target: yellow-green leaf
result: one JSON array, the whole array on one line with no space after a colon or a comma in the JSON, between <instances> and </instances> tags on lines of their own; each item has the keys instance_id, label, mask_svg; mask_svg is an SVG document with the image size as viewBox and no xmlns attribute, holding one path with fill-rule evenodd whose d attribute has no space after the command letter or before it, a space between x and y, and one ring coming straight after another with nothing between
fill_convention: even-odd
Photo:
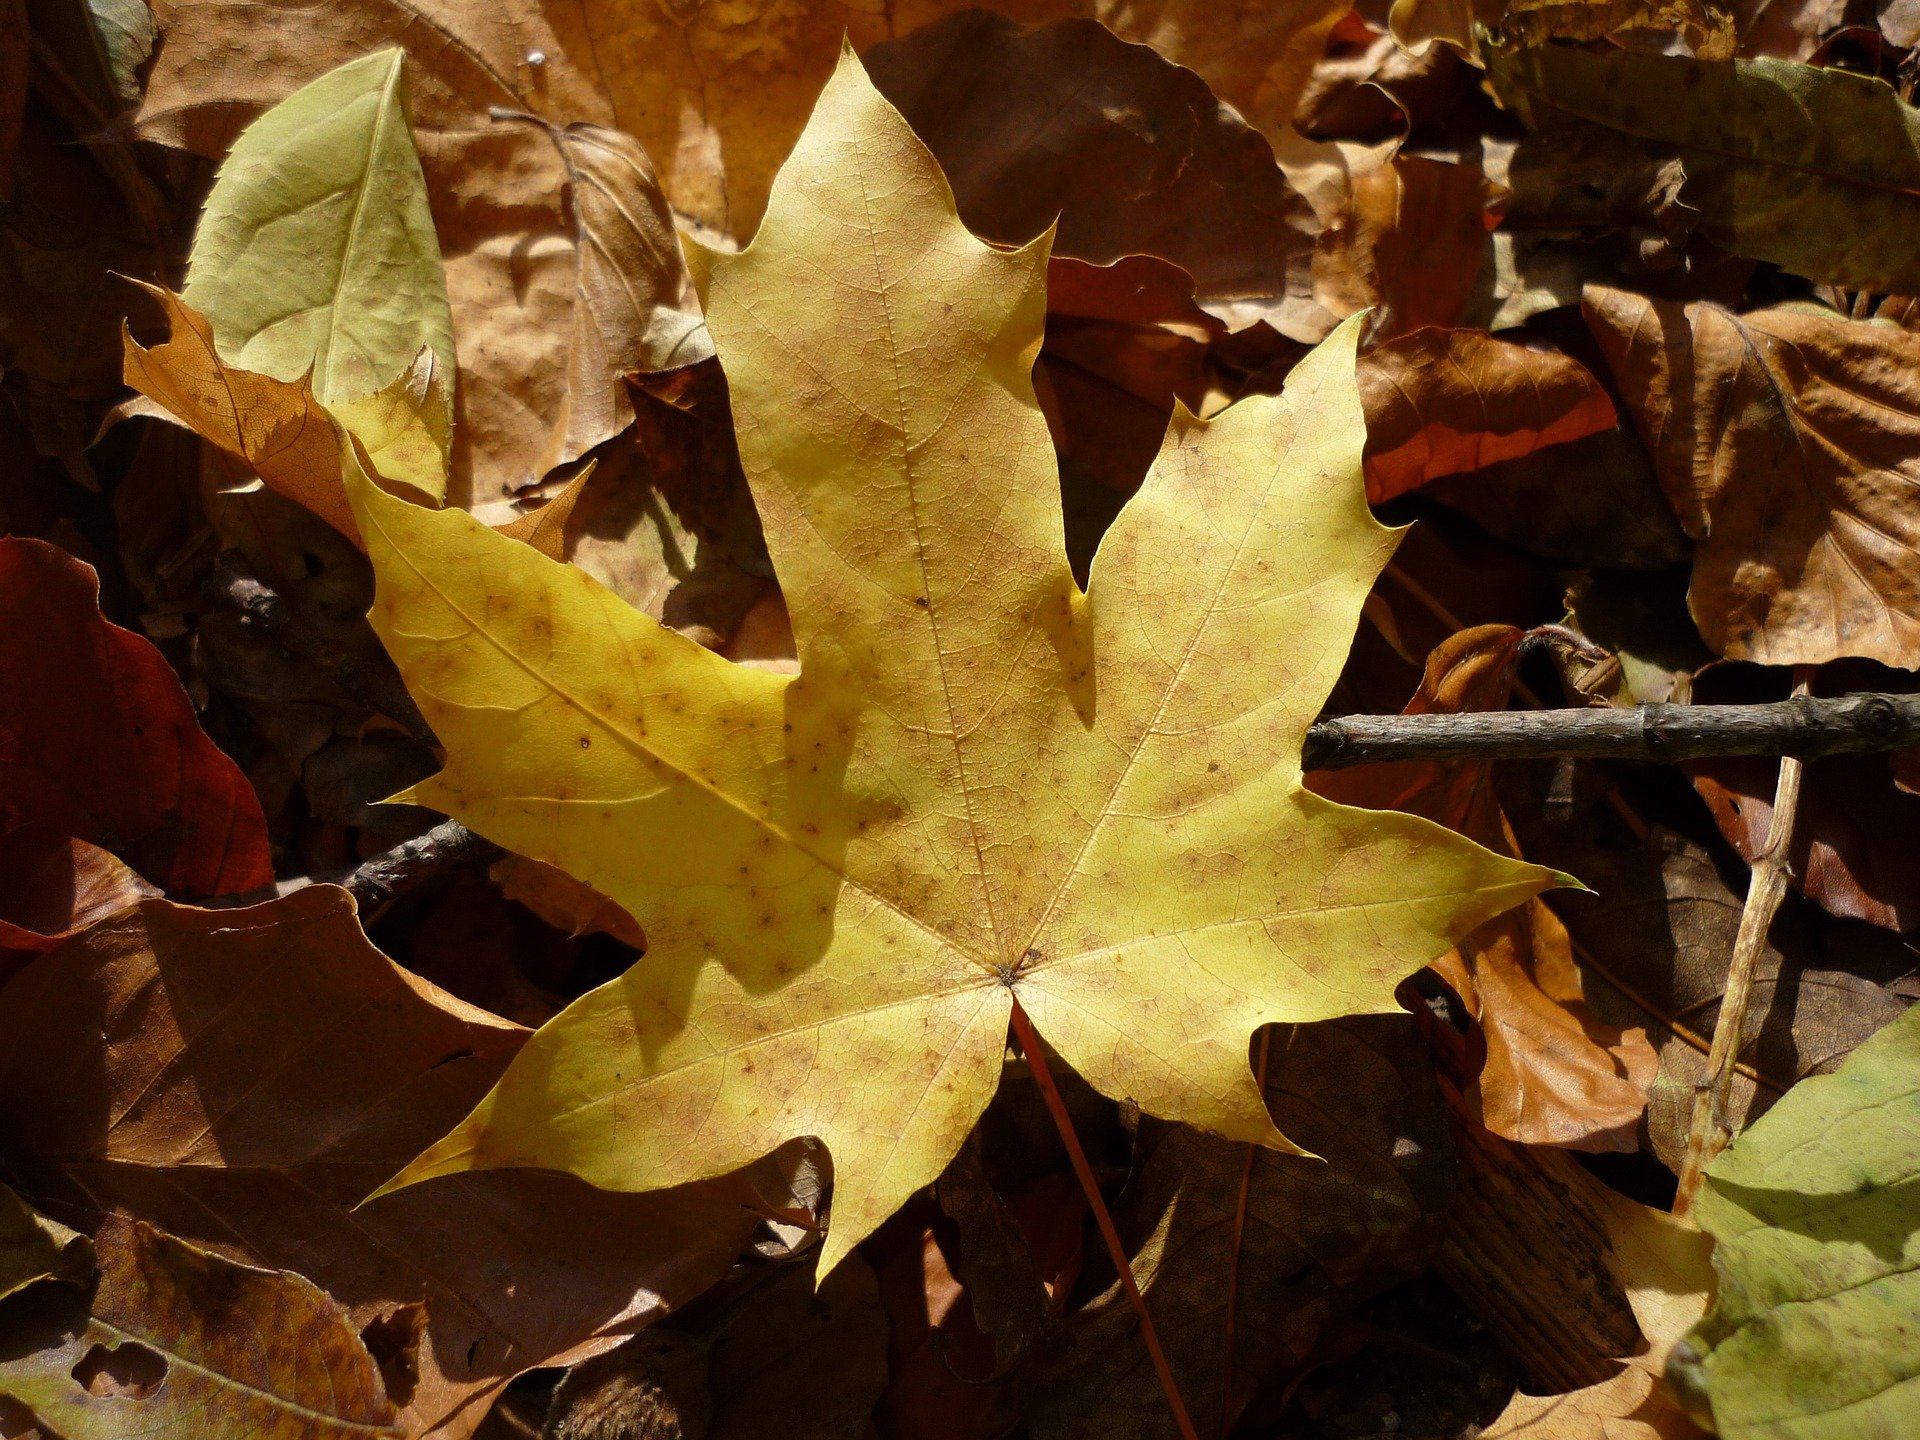
<instances>
[{"instance_id":1,"label":"yellow-green leaf","mask_svg":"<svg viewBox=\"0 0 1920 1440\"><path fill-rule=\"evenodd\" d=\"M264 114L241 135L223 164L199 226L182 299L210 321L219 358L228 365L292 383L310 375L314 396L358 432L367 419L347 412L410 371L425 375L408 387L424 408L415 438L387 435L387 443L438 449L441 478L431 493L442 496L454 368L451 323L437 239L411 132L403 52L390 48L342 66L313 81ZM376 405L375 428L395 423L385 406Z\"/></svg>"},{"instance_id":2,"label":"yellow-green leaf","mask_svg":"<svg viewBox=\"0 0 1920 1440\"><path fill-rule=\"evenodd\" d=\"M1738 255L1772 262L1816 280L1870 290L1909 293L1920 287L1920 114L1879 79L1770 58L1717 62L1615 49L1599 52L1549 46L1490 54L1489 68L1500 96L1535 125L1566 115L1678 148L1688 177L1681 198L1702 214L1705 233Z\"/></svg>"},{"instance_id":3,"label":"yellow-green leaf","mask_svg":"<svg viewBox=\"0 0 1920 1440\"><path fill-rule=\"evenodd\" d=\"M1834 1074L1803 1080L1711 1164L1695 1207L1699 1225L1717 1241L1712 1259L1720 1286L1714 1309L1672 1354L1667 1373L1698 1404L1708 1404L1722 1440L1863 1440L1920 1434L1920 1008L1910 1010L1856 1050Z\"/></svg>"},{"instance_id":4,"label":"yellow-green leaf","mask_svg":"<svg viewBox=\"0 0 1920 1440\"><path fill-rule=\"evenodd\" d=\"M1072 1066L1106 1094L1231 1137L1284 1147L1252 1079L1247 1046L1260 1023L1392 1009L1395 984L1484 919L1553 883L1552 872L1500 858L1428 822L1327 803L1300 788L1299 743L1345 658L1362 601L1395 540L1366 510L1352 324L1296 369L1285 397L1247 399L1210 424L1180 415L1146 484L1110 530L1082 594L1065 558L1055 462L1029 377L1044 326L1046 243L999 251L967 233L933 159L849 54L827 88L748 251L711 262L709 323L731 384L741 452L795 625L798 677L733 666L628 608L590 579L453 513L430 513L351 485L379 582L372 619L449 754L445 770L410 793L521 853L561 866L635 915L652 948L624 977L585 996L535 1036L474 1115L393 1183L497 1164L563 1167L607 1188L651 1188L735 1168L793 1135L818 1135L832 1150L836 1188L826 1267L941 1170L992 1095L1016 1000Z\"/></svg>"}]
</instances>

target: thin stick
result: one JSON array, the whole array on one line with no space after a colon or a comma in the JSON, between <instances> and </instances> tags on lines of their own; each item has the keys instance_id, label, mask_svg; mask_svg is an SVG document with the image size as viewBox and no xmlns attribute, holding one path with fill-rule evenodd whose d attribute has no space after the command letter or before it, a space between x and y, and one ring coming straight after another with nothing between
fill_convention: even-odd
<instances>
[{"instance_id":1,"label":"thin stick","mask_svg":"<svg viewBox=\"0 0 1920 1440\"><path fill-rule=\"evenodd\" d=\"M1674 1207L1675 1215L1686 1216L1691 1212L1705 1166L1723 1150L1731 1135L1728 1111L1736 1061L1749 1028L1748 1013L1754 972L1790 879L1789 851L1796 819L1804 764L1798 757L1785 756L1780 763L1770 823L1764 844L1752 863L1750 881L1730 962L1727 983L1717 1018L1705 1076L1696 1087L1694 1109ZM1795 696L1805 697L1813 669L1803 666L1795 671Z\"/></svg>"},{"instance_id":2,"label":"thin stick","mask_svg":"<svg viewBox=\"0 0 1920 1440\"><path fill-rule=\"evenodd\" d=\"M1058 1130L1139 1325L1142 1338L1183 1440L1199 1440L1193 1424L1182 1399L1147 1307L1133 1277L1131 1265L1046 1060L1039 1038L1017 998L1013 999L1011 1025L1037 1085Z\"/></svg>"},{"instance_id":3,"label":"thin stick","mask_svg":"<svg viewBox=\"0 0 1920 1440\"><path fill-rule=\"evenodd\" d=\"M1827 699L1798 694L1790 700L1756 705L1651 704L1629 709L1599 708L1326 718L1311 727L1304 740L1303 768L1313 770L1397 760L1441 761L1571 757L1628 759L1657 763L1740 755L1780 755L1809 760L1837 754L1882 751L1920 744L1920 695L1857 694Z\"/></svg>"},{"instance_id":4,"label":"thin stick","mask_svg":"<svg viewBox=\"0 0 1920 1440\"><path fill-rule=\"evenodd\" d=\"M1221 1436L1224 1440L1231 1427L1235 1361L1238 1276L1255 1161L1260 1147L1249 1142L1246 1149L1236 1203L1225 1299L1224 1344L1224 1374L1222 1395ZM1261 1027L1255 1068L1256 1086L1264 1097L1268 1077L1272 1027Z\"/></svg>"}]
</instances>

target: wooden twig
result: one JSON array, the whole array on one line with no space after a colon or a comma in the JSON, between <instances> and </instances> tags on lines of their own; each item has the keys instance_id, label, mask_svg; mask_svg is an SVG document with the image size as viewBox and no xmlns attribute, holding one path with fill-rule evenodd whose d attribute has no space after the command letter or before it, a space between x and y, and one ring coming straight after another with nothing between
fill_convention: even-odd
<instances>
[{"instance_id":1,"label":"wooden twig","mask_svg":"<svg viewBox=\"0 0 1920 1440\"><path fill-rule=\"evenodd\" d=\"M1142 1339L1183 1440L1199 1440L1176 1383L1149 1312L1133 1276L1131 1264L1095 1178L1064 1101L1053 1078L1036 1031L1016 997L1012 1005L1011 1025L1034 1079L1063 1142L1138 1324Z\"/></svg>"},{"instance_id":2,"label":"wooden twig","mask_svg":"<svg viewBox=\"0 0 1920 1440\"><path fill-rule=\"evenodd\" d=\"M1705 1166L1721 1152L1731 1135L1728 1107L1737 1059L1749 1029L1748 1014L1754 971L1791 878L1789 854L1797 813L1804 765L1801 759L1789 754L1780 763L1771 817L1764 844L1754 859L1704 1078L1697 1084L1689 1134L1673 1210L1678 1216L1690 1215ZM1796 670L1796 697L1805 697L1811 678L1811 666Z\"/></svg>"},{"instance_id":3,"label":"wooden twig","mask_svg":"<svg viewBox=\"0 0 1920 1440\"><path fill-rule=\"evenodd\" d=\"M1779 755L1804 761L1840 754L1890 750L1920 744L1920 695L1858 694L1826 699L1800 694L1786 701L1748 705L1651 704L1631 709L1606 708L1325 718L1309 729L1303 750L1304 769L1326 770L1382 761L1551 758L1611 758L1661 763L1739 755Z\"/></svg>"}]
</instances>

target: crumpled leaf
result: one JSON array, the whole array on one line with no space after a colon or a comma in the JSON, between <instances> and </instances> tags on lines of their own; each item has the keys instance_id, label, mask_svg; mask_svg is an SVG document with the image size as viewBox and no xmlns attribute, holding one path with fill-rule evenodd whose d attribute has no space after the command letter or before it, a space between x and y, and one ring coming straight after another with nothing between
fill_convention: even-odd
<instances>
[{"instance_id":1,"label":"crumpled leaf","mask_svg":"<svg viewBox=\"0 0 1920 1440\"><path fill-rule=\"evenodd\" d=\"M168 342L147 348L123 333L124 379L178 422L247 464L269 487L304 507L359 544L359 533L341 483L336 420L355 434L383 479L403 481L436 500L445 493L445 398L428 352L377 394L322 407L306 374L291 382L225 364L218 354L209 321L169 291L143 286L164 308L172 330Z\"/></svg>"},{"instance_id":2,"label":"crumpled leaf","mask_svg":"<svg viewBox=\"0 0 1920 1440\"><path fill-rule=\"evenodd\" d=\"M1545 46L1491 53L1488 70L1503 100L1536 127L1562 113L1639 138L1678 147L1687 179L1680 198L1701 215L1703 232L1734 254L1772 262L1816 280L1879 292L1920 290L1920 115L1881 80L1840 70L1765 58L1713 62L1612 48L1602 51Z\"/></svg>"},{"instance_id":3,"label":"crumpled leaf","mask_svg":"<svg viewBox=\"0 0 1920 1440\"><path fill-rule=\"evenodd\" d=\"M80 1329L45 1348L0 1358L0 1393L23 1403L38 1423L68 1440L111 1440L124 1435L245 1435L266 1440L359 1440L400 1434L377 1364L339 1306L300 1275L240 1265L175 1239L142 1221L107 1216L95 1238L101 1277Z\"/></svg>"},{"instance_id":4,"label":"crumpled leaf","mask_svg":"<svg viewBox=\"0 0 1920 1440\"><path fill-rule=\"evenodd\" d=\"M0 541L0 675L0 816L41 825L110 850L169 893L190 897L243 893L272 883L265 819L246 776L201 730L191 703L165 658L148 641L107 621L98 608L98 577L92 569L46 542L9 536Z\"/></svg>"},{"instance_id":5,"label":"crumpled leaf","mask_svg":"<svg viewBox=\"0 0 1920 1440\"><path fill-rule=\"evenodd\" d=\"M1281 1145L1251 1080L1247 1038L1260 1023L1389 1008L1397 979L1472 925L1554 882L1552 873L1497 858L1426 823L1344 810L1299 789L1298 742L1345 655L1359 606L1392 541L1365 511L1350 327L1300 366L1285 398L1245 401L1211 424L1177 422L1154 475L1107 535L1089 596L1073 582L1064 553L1054 459L1028 377L1043 318L1044 249L1002 252L966 234L933 159L846 56L750 250L714 260L706 313L730 379L741 448L799 645L799 678L730 665L629 610L594 583L453 513L419 511L358 480L351 488L380 582L371 618L448 750L448 768L409 793L516 851L560 866L622 905L648 929L649 956L545 1027L476 1112L393 1183L496 1165L562 1165L608 1188L647 1188L729 1169L801 1133L826 1142L836 1171L826 1268L944 1166L994 1090L1014 1000L1097 1089L1236 1138Z\"/></svg>"},{"instance_id":6,"label":"crumpled leaf","mask_svg":"<svg viewBox=\"0 0 1920 1440\"><path fill-rule=\"evenodd\" d=\"M470 1108L529 1034L394 966L361 935L349 895L321 884L248 909L199 910L152 900L40 957L0 994L0 1150L47 1207L124 1209L236 1259L297 1270L327 1288L358 1329L423 1304L425 1323L408 1392L393 1394L407 1432L460 1440L515 1373L600 1352L715 1281L748 1240L763 1193L781 1194L781 1161L689 1190L639 1196L601 1193L568 1176L528 1171L456 1177L358 1205L371 1188Z\"/></svg>"},{"instance_id":7,"label":"crumpled leaf","mask_svg":"<svg viewBox=\"0 0 1920 1440\"><path fill-rule=\"evenodd\" d=\"M86 1237L33 1211L9 1188L0 1184L0 1301L32 1285L48 1279L83 1285L91 1277L94 1267L92 1247Z\"/></svg>"},{"instance_id":8,"label":"crumpled leaf","mask_svg":"<svg viewBox=\"0 0 1920 1440\"><path fill-rule=\"evenodd\" d=\"M1477 331L1423 328L1373 347L1361 359L1358 376L1368 429L1367 475L1369 499L1379 504L1441 476L1475 470L1612 428L1617 418L1607 394L1580 362L1557 352L1536 350Z\"/></svg>"},{"instance_id":9,"label":"crumpled leaf","mask_svg":"<svg viewBox=\"0 0 1920 1440\"><path fill-rule=\"evenodd\" d=\"M1594 40L1623 36L1649 40L1701 58L1724 59L1735 53L1735 14L1711 0L1393 0L1389 24L1397 42L1420 54L1439 41L1475 56L1481 52L1474 26L1484 26L1492 38L1511 46L1542 45L1553 39Z\"/></svg>"},{"instance_id":10,"label":"crumpled leaf","mask_svg":"<svg viewBox=\"0 0 1920 1440\"><path fill-rule=\"evenodd\" d=\"M1431 1251L1456 1176L1448 1122L1425 1047L1407 1016L1363 1016L1313 1025L1281 1027L1272 1032L1266 1098L1276 1121L1323 1159L1260 1151L1252 1156L1244 1235L1235 1254L1234 1219L1248 1160L1247 1149L1181 1125L1143 1130L1144 1157L1115 1205L1115 1218L1180 1388L1195 1418L1237 1414L1262 1376L1308 1357L1327 1322L1390 1282L1419 1272ZM1158 1437L1167 1433L1166 1402L1135 1332L1131 1309L1117 1284L1071 1319L1072 1340L1030 1387L1026 1407L1037 1440L1073 1437ZM1226 1276L1238 1266L1233 1395L1223 1398Z\"/></svg>"},{"instance_id":11,"label":"crumpled leaf","mask_svg":"<svg viewBox=\"0 0 1920 1440\"><path fill-rule=\"evenodd\" d=\"M1264 318L1290 338L1310 343L1325 337L1338 318L1313 300L1311 266L1318 219L1306 199L1277 167L1268 141L1237 112L1219 103L1193 71L1088 19L1023 28L1003 15L975 8L873 48L865 58L876 87L898 107L949 178L962 220L981 239L1024 245L1054 225L1052 256L1106 266L1133 256L1158 256L1189 273L1200 306L1236 329Z\"/></svg>"},{"instance_id":12,"label":"crumpled leaf","mask_svg":"<svg viewBox=\"0 0 1920 1440\"><path fill-rule=\"evenodd\" d=\"M317 401L331 408L372 396L408 372L423 349L432 353L431 379L423 388L421 425L445 447L450 426L447 408L456 373L452 329L434 224L412 135L403 51L390 49L350 62L309 83L247 127L223 164L200 220L181 301L208 319L219 356L228 365L290 383L307 380ZM427 491L436 500L446 494L443 478Z\"/></svg>"},{"instance_id":13,"label":"crumpled leaf","mask_svg":"<svg viewBox=\"0 0 1920 1440\"><path fill-rule=\"evenodd\" d=\"M31 955L42 952L103 917L159 892L110 853L87 842L66 837L42 826L22 825L0 833L0 985Z\"/></svg>"},{"instance_id":14,"label":"crumpled leaf","mask_svg":"<svg viewBox=\"0 0 1920 1440\"><path fill-rule=\"evenodd\" d=\"M1714 1309L1673 1353L1668 1375L1710 1413L1722 1440L1789 1435L1811 1440L1907 1434L1920 1424L1920 1354L1914 1318L1920 1314L1920 1214L1913 1199L1920 1174L1920 1013L1909 1012L1859 1047L1834 1074L1803 1081L1709 1165L1694 1211L1701 1228L1717 1240L1713 1260L1720 1286Z\"/></svg>"},{"instance_id":15,"label":"crumpled leaf","mask_svg":"<svg viewBox=\"0 0 1920 1440\"><path fill-rule=\"evenodd\" d=\"M1697 540L1689 605L1703 637L1720 655L1775 665L1814 664L1854 655L1905 668L1920 667L1919 511L1910 502L1920 475L1920 337L1890 324L1849 320L1809 305L1781 305L1740 317L1715 304L1665 302L1597 286L1586 292L1585 313L1651 452L1663 487L1685 529Z\"/></svg>"},{"instance_id":16,"label":"crumpled leaf","mask_svg":"<svg viewBox=\"0 0 1920 1440\"><path fill-rule=\"evenodd\" d=\"M1565 928L1551 909L1536 899L1485 922L1432 967L1457 994L1477 1024L1486 1054L1466 1093L1482 1126L1505 1139L1601 1152L1637 1149L1637 1129L1659 1061L1643 1030L1607 1024L1589 1008ZM1403 811L1444 823L1499 853L1520 854L1498 804L1490 761L1437 764L1407 761L1315 774L1312 789L1344 803ZM1512 626L1487 625L1460 632L1435 649L1405 713L1453 713L1504 708L1509 698L1523 632Z\"/></svg>"}]
</instances>

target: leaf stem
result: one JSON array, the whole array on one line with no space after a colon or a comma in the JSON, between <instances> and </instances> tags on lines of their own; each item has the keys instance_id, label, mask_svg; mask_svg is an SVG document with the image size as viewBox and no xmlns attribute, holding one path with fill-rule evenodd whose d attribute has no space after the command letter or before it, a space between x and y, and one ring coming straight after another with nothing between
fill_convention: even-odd
<instances>
[{"instance_id":1,"label":"leaf stem","mask_svg":"<svg viewBox=\"0 0 1920 1440\"><path fill-rule=\"evenodd\" d=\"M1732 952L1725 992L1718 1012L1706 1074L1696 1086L1694 1109L1673 1212L1684 1217L1691 1213L1705 1167L1724 1149L1731 1136L1728 1110L1736 1062L1749 1029L1748 1016L1754 971L1767 943L1768 931L1787 890L1791 872L1789 853L1796 820L1804 765L1801 759L1785 755L1780 763L1770 822L1764 844L1752 863L1750 882ZM1795 670L1795 697L1807 696L1813 667L1801 666Z\"/></svg>"},{"instance_id":2,"label":"leaf stem","mask_svg":"<svg viewBox=\"0 0 1920 1440\"><path fill-rule=\"evenodd\" d=\"M1197 1433L1183 1401L1144 1300L1136 1284L1128 1258L1044 1054L1039 1038L1017 997L1012 1002L1011 1025L1045 1103L1061 1137L1134 1314L1157 1377L1183 1440L1198 1440Z\"/></svg>"},{"instance_id":3,"label":"leaf stem","mask_svg":"<svg viewBox=\"0 0 1920 1440\"><path fill-rule=\"evenodd\" d=\"M1237 1196L1226 1285L1224 1329L1224 1367L1220 1431L1222 1440L1228 1435L1232 1421L1239 1267L1249 1206L1253 1171L1259 1147L1248 1142ZM1260 1029L1255 1069L1257 1089L1264 1097L1269 1069L1272 1029L1269 1025Z\"/></svg>"}]
</instances>

